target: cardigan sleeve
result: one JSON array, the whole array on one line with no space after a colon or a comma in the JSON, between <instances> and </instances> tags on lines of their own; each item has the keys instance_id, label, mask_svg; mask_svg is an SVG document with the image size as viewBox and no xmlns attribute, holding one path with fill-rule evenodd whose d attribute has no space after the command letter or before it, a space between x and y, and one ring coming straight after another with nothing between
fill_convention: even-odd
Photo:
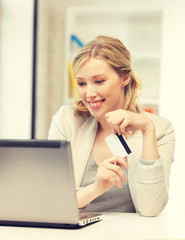
<instances>
[{"instance_id":1,"label":"cardigan sleeve","mask_svg":"<svg viewBox=\"0 0 185 240\"><path fill-rule=\"evenodd\" d=\"M159 154L161 158L155 161L143 160L142 157L138 163L137 170L137 178L136 183L137 185L136 190L137 188L136 199L137 209L142 215L147 216L155 216L159 214L163 210L166 205L168 201L169 178L170 174L171 165L173 161L174 149L175 136L174 135L174 130L172 126L168 120L164 120L165 123L162 128L163 128L158 135L157 140Z\"/></svg>"}]
</instances>

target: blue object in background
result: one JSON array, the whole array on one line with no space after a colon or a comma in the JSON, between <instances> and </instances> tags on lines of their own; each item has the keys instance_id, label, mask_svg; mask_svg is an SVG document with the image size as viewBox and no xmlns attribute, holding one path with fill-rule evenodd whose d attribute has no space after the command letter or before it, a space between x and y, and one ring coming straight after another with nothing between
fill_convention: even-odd
<instances>
[{"instance_id":1,"label":"blue object in background","mask_svg":"<svg viewBox=\"0 0 185 240\"><path fill-rule=\"evenodd\" d=\"M79 47L83 47L84 45L76 35L71 35L71 40L75 42L76 42Z\"/></svg>"}]
</instances>

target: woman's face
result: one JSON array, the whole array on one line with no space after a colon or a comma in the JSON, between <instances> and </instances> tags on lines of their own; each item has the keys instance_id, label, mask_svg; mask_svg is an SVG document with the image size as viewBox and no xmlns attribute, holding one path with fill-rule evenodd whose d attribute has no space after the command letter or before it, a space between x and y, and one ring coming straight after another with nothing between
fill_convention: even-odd
<instances>
[{"instance_id":1,"label":"woman's face","mask_svg":"<svg viewBox=\"0 0 185 240\"><path fill-rule=\"evenodd\" d=\"M124 81L109 64L108 65L105 61L94 58L91 58L81 65L76 74L77 88L80 97L84 104L88 109L92 116L94 116L97 120L101 120L102 117L108 112L122 108L123 108L124 104Z\"/></svg>"}]
</instances>

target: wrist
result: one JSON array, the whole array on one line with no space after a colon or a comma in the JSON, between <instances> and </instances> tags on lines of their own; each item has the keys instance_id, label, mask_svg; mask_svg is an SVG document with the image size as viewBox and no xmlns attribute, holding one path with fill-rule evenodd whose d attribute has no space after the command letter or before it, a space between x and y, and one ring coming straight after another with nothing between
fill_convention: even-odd
<instances>
[{"instance_id":1,"label":"wrist","mask_svg":"<svg viewBox=\"0 0 185 240\"><path fill-rule=\"evenodd\" d=\"M96 198L102 195L105 191L102 187L101 189L96 182L95 180L95 183L92 184L92 193L94 197L95 198Z\"/></svg>"},{"instance_id":2,"label":"wrist","mask_svg":"<svg viewBox=\"0 0 185 240\"><path fill-rule=\"evenodd\" d=\"M152 120L148 118L147 124L146 124L144 129L142 131L143 135L150 133L155 133L155 126Z\"/></svg>"},{"instance_id":3,"label":"wrist","mask_svg":"<svg viewBox=\"0 0 185 240\"><path fill-rule=\"evenodd\" d=\"M100 191L99 190L96 185L96 183L94 183L90 184L88 187L87 185L88 191L88 193L91 199L93 200L101 195Z\"/></svg>"},{"instance_id":4,"label":"wrist","mask_svg":"<svg viewBox=\"0 0 185 240\"><path fill-rule=\"evenodd\" d=\"M148 160L155 160L159 159L159 155L156 136L156 131L154 123L153 123L151 119L146 126L146 128L142 131L143 135L143 148L142 155L143 159Z\"/></svg>"},{"instance_id":5,"label":"wrist","mask_svg":"<svg viewBox=\"0 0 185 240\"><path fill-rule=\"evenodd\" d=\"M98 197L98 195L94 186L94 182L93 184L91 184L85 187L81 188L77 191L77 195L78 207L81 208L87 205L97 197Z\"/></svg>"}]
</instances>

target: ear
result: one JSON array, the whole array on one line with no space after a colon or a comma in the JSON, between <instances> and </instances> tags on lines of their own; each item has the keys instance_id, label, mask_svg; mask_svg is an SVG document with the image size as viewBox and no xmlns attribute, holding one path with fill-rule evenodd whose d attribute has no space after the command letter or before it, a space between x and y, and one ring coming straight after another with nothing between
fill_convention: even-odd
<instances>
[{"instance_id":1,"label":"ear","mask_svg":"<svg viewBox=\"0 0 185 240\"><path fill-rule=\"evenodd\" d=\"M122 81L122 86L124 86L124 87L128 85L130 81L130 74L127 74L123 76Z\"/></svg>"}]
</instances>

